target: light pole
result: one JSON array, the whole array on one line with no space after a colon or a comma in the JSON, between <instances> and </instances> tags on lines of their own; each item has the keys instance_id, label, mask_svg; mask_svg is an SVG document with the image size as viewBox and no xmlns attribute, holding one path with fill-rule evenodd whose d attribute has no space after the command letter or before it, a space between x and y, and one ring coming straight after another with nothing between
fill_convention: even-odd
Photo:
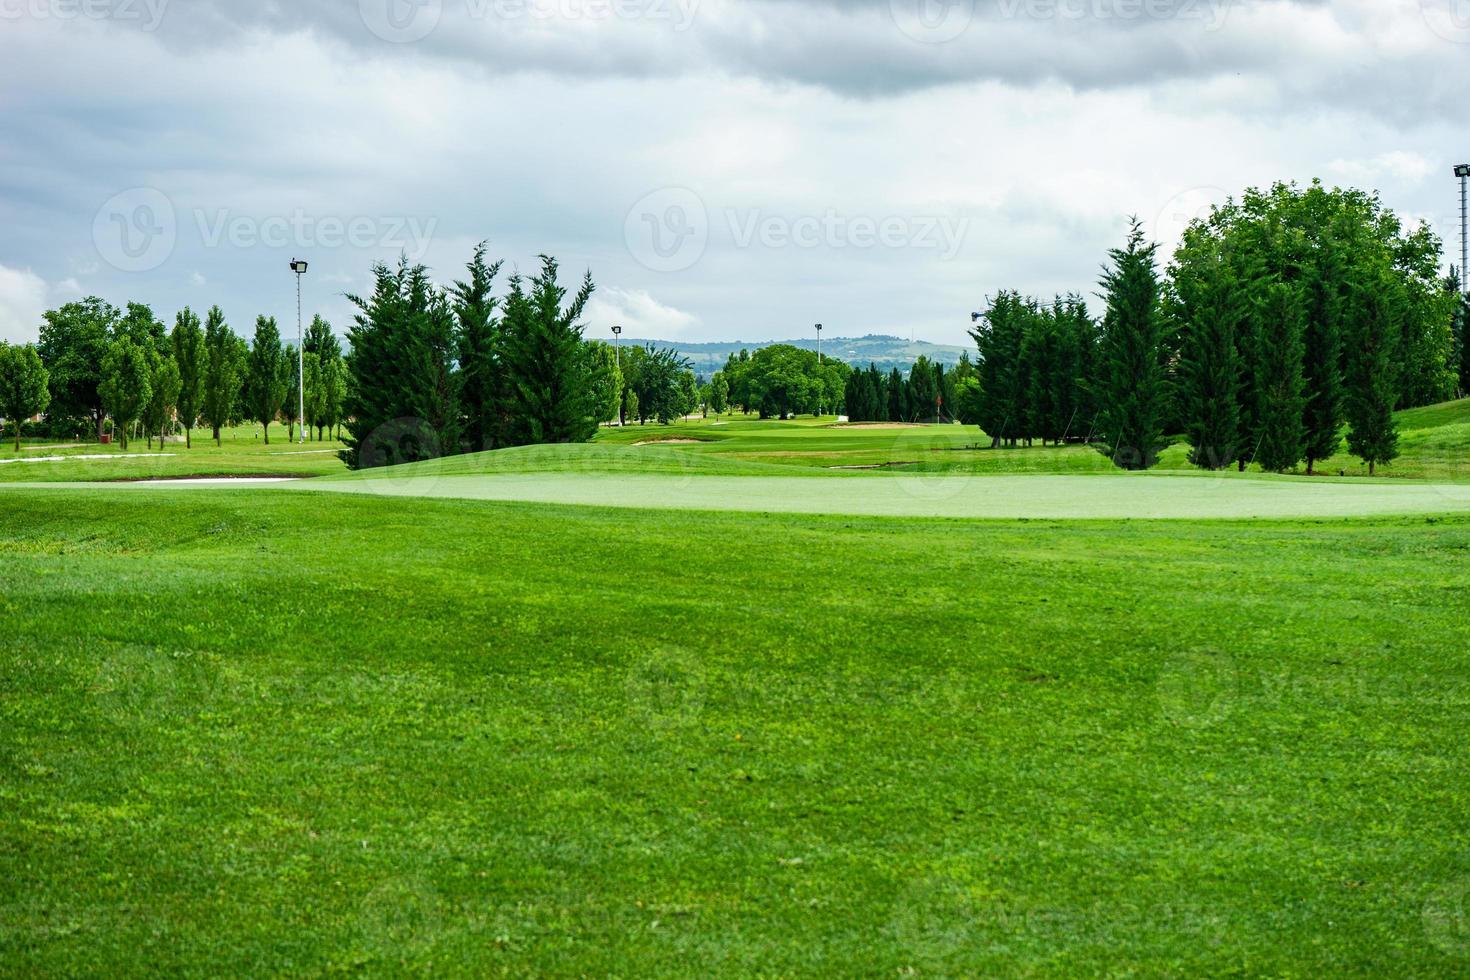
<instances>
[{"instance_id":1,"label":"light pole","mask_svg":"<svg viewBox=\"0 0 1470 980\"><path fill-rule=\"evenodd\" d=\"M304 445L305 439L304 396L304 350L302 320L302 279L308 268L308 262L292 258L290 266L297 279L298 319L298 420L300 427L298 443Z\"/></svg>"},{"instance_id":2,"label":"light pole","mask_svg":"<svg viewBox=\"0 0 1470 980\"><path fill-rule=\"evenodd\" d=\"M611 329L614 336L615 348L615 362L621 380L620 357L620 336L623 330L622 325L614 325ZM623 394L620 390L619 395L618 418L618 423L620 427L624 425L623 408Z\"/></svg>"},{"instance_id":3,"label":"light pole","mask_svg":"<svg viewBox=\"0 0 1470 980\"><path fill-rule=\"evenodd\" d=\"M817 350L819 361L819 369L822 367L821 336L823 325L818 322L815 326L817 338ZM821 379L819 370L819 416L823 414L824 402L825 386Z\"/></svg>"},{"instance_id":4,"label":"light pole","mask_svg":"<svg viewBox=\"0 0 1470 980\"><path fill-rule=\"evenodd\" d=\"M1467 227L1467 179L1470 179L1470 164L1463 164L1455 167L1454 174L1460 178L1461 202L1461 216L1462 260L1459 273L1460 284L1463 291L1470 293L1470 282L1466 280L1470 273L1467 269L1467 263L1470 263L1470 227Z\"/></svg>"}]
</instances>

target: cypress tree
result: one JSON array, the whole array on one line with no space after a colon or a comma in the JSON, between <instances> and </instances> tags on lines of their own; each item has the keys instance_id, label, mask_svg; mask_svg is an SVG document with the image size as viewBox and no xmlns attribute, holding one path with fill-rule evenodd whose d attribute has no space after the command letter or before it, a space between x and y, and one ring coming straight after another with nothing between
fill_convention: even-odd
<instances>
[{"instance_id":1,"label":"cypress tree","mask_svg":"<svg viewBox=\"0 0 1470 980\"><path fill-rule=\"evenodd\" d=\"M1254 377L1257 402L1256 460L1266 471L1283 472L1295 466L1304 455L1304 397L1303 356L1304 313L1300 290L1295 285L1278 280L1268 283L1261 299L1260 329L1255 338L1249 369Z\"/></svg>"},{"instance_id":2,"label":"cypress tree","mask_svg":"<svg viewBox=\"0 0 1470 980\"><path fill-rule=\"evenodd\" d=\"M1160 285L1155 260L1157 244L1146 242L1140 221L1133 217L1125 246L1110 251L1111 266L1105 269L1101 282L1107 302L1101 342L1101 375L1097 390L1100 407L1099 424L1114 464L1133 471L1154 466L1163 445L1162 425L1167 406L1162 356L1164 326L1160 305Z\"/></svg>"},{"instance_id":3,"label":"cypress tree","mask_svg":"<svg viewBox=\"0 0 1470 980\"><path fill-rule=\"evenodd\" d=\"M888 420L895 422L907 421L906 384L898 368L894 366L888 378L887 389Z\"/></svg>"},{"instance_id":4,"label":"cypress tree","mask_svg":"<svg viewBox=\"0 0 1470 980\"><path fill-rule=\"evenodd\" d=\"M566 290L557 283L558 265L554 258L542 255L540 271L528 281L529 290L524 290L520 276L513 277L504 312L505 369L510 382L510 423L512 443L556 443L585 442L597 433L595 395L587 380L588 363L582 352L583 328L579 321L595 288L589 271L578 291L563 309Z\"/></svg>"},{"instance_id":5,"label":"cypress tree","mask_svg":"<svg viewBox=\"0 0 1470 980\"><path fill-rule=\"evenodd\" d=\"M1392 415L1400 392L1395 360L1401 331L1396 315L1399 300L1393 294L1396 287L1393 277L1380 271L1378 275L1367 275L1351 283L1348 296L1349 336L1347 406L1349 452L1367 462L1370 476L1375 474L1377 464L1390 462L1398 456L1396 423Z\"/></svg>"},{"instance_id":6,"label":"cypress tree","mask_svg":"<svg viewBox=\"0 0 1470 980\"><path fill-rule=\"evenodd\" d=\"M1246 301L1232 270L1216 253L1216 263L1203 275L1176 275L1175 297L1181 324L1182 347L1178 373L1179 406L1191 447L1189 462L1204 469L1219 470L1231 464L1240 456L1241 426L1239 396L1243 366L1237 344Z\"/></svg>"},{"instance_id":7,"label":"cypress tree","mask_svg":"<svg viewBox=\"0 0 1470 980\"><path fill-rule=\"evenodd\" d=\"M1339 289L1344 263L1335 241L1322 244L1317 264L1307 270L1306 288L1309 306L1304 336L1303 370L1305 386L1305 402L1303 418L1303 454L1308 475L1313 474L1316 461L1330 459L1340 447L1343 416L1342 331L1343 298Z\"/></svg>"},{"instance_id":8,"label":"cypress tree","mask_svg":"<svg viewBox=\"0 0 1470 980\"><path fill-rule=\"evenodd\" d=\"M871 363L866 373L870 411L870 416L873 421L885 422L889 420L887 393L884 375L878 370L875 364Z\"/></svg>"},{"instance_id":9,"label":"cypress tree","mask_svg":"<svg viewBox=\"0 0 1470 980\"><path fill-rule=\"evenodd\" d=\"M467 269L467 280L457 281L451 290L458 327L458 360L461 371L466 443L471 452L493 449L497 446L500 426L500 409L505 399L505 386L500 364L500 323L496 314L497 300L492 294L493 284L502 266L502 262L486 263L487 244L482 242L476 248Z\"/></svg>"}]
</instances>

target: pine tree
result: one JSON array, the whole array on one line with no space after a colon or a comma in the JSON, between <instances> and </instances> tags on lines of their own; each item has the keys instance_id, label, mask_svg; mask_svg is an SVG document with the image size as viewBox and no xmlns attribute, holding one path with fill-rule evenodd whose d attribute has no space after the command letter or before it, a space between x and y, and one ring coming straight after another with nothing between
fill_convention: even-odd
<instances>
[{"instance_id":1,"label":"pine tree","mask_svg":"<svg viewBox=\"0 0 1470 980\"><path fill-rule=\"evenodd\" d=\"M910 411L914 421L933 419L938 395L931 363L925 355L919 355L910 371L908 384L911 402Z\"/></svg>"},{"instance_id":2,"label":"pine tree","mask_svg":"<svg viewBox=\"0 0 1470 980\"><path fill-rule=\"evenodd\" d=\"M520 276L513 277L504 312L504 366L510 382L509 440L516 444L567 443L586 442L597 430L595 396L586 378L587 360L582 354L583 328L580 321L594 288L590 272L565 308L566 291L558 282L558 264L553 257L541 255L541 270L525 284Z\"/></svg>"},{"instance_id":3,"label":"pine tree","mask_svg":"<svg viewBox=\"0 0 1470 980\"><path fill-rule=\"evenodd\" d=\"M1230 266L1217 253L1214 265L1201 276L1181 272L1175 276L1175 300L1181 327L1182 348L1178 372L1178 397L1184 428L1191 445L1189 460L1195 466L1212 470L1224 469L1238 458L1242 439L1239 396L1243 366L1238 346L1238 335L1247 302Z\"/></svg>"},{"instance_id":4,"label":"pine tree","mask_svg":"<svg viewBox=\"0 0 1470 980\"><path fill-rule=\"evenodd\" d=\"M1260 299L1260 327L1247 365L1254 379L1257 402L1255 441L1255 459L1266 472L1286 472L1302 460L1304 452L1304 430L1305 382L1303 377L1304 331L1304 311L1300 290L1293 284L1276 280L1268 283Z\"/></svg>"},{"instance_id":5,"label":"pine tree","mask_svg":"<svg viewBox=\"0 0 1470 980\"><path fill-rule=\"evenodd\" d=\"M1111 266L1105 270L1101 283L1107 303L1100 350L1101 369L1097 392L1100 408L1099 424L1114 464L1124 469L1137 470L1152 468L1164 443L1162 426L1167 407L1162 355L1164 326L1160 303L1160 282L1155 262L1156 244L1146 242L1140 221L1134 217L1124 248L1110 250Z\"/></svg>"},{"instance_id":6,"label":"pine tree","mask_svg":"<svg viewBox=\"0 0 1470 980\"><path fill-rule=\"evenodd\" d=\"M907 402L906 383L898 368L894 367L890 372L886 388L888 421L896 422L907 421Z\"/></svg>"},{"instance_id":7,"label":"pine tree","mask_svg":"<svg viewBox=\"0 0 1470 980\"><path fill-rule=\"evenodd\" d=\"M180 386L177 398L177 413L186 437L186 448L192 448L192 431L203 409L208 361L205 335L197 316L186 306L176 317L176 322L170 339L173 357L178 370Z\"/></svg>"},{"instance_id":8,"label":"pine tree","mask_svg":"<svg viewBox=\"0 0 1470 980\"><path fill-rule=\"evenodd\" d=\"M1377 464L1390 462L1398 456L1396 423L1392 415L1400 392L1395 360L1402 329L1396 319L1399 298L1393 295L1397 285L1392 276L1381 271L1376 275L1368 275L1350 284L1348 299L1348 363L1347 410L1349 451L1368 463L1370 476L1375 473Z\"/></svg>"},{"instance_id":9,"label":"pine tree","mask_svg":"<svg viewBox=\"0 0 1470 980\"><path fill-rule=\"evenodd\" d=\"M506 386L500 364L500 322L496 313L498 301L492 294L494 281L502 267L502 262L486 263L487 243L481 242L476 248L467 269L468 279L456 282L451 291L457 323L458 361L462 375L461 392L465 417L465 438L468 450L472 452L494 449L499 443L501 412L507 397Z\"/></svg>"}]
</instances>

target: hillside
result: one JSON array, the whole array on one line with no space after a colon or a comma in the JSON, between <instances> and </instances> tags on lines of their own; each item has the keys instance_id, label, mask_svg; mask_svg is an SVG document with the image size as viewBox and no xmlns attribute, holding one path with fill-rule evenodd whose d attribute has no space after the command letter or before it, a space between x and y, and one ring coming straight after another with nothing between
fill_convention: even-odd
<instances>
[{"instance_id":1,"label":"hillside","mask_svg":"<svg viewBox=\"0 0 1470 980\"><path fill-rule=\"evenodd\" d=\"M885 371L895 367L906 370L922 355L949 365L956 363L962 353L974 354L969 346L945 345L884 335L869 335L859 338L823 338L822 353L855 365L866 366L872 362ZM744 349L753 351L778 344L787 344L806 349L816 349L814 337L799 340L733 341L703 342L638 339L623 340L625 344L641 345L648 344L675 349L690 361L695 371L702 374L708 374L722 367L730 355Z\"/></svg>"}]
</instances>

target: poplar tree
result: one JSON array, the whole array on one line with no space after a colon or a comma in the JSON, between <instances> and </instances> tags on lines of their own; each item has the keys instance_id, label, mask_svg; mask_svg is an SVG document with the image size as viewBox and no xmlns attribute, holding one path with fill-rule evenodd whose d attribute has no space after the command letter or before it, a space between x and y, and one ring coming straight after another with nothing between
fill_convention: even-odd
<instances>
[{"instance_id":1,"label":"poplar tree","mask_svg":"<svg viewBox=\"0 0 1470 980\"><path fill-rule=\"evenodd\" d=\"M10 345L0 340L0 415L9 421L13 429L15 452L20 452L23 425L26 419L44 412L50 401L48 386L49 376L34 345Z\"/></svg>"},{"instance_id":2,"label":"poplar tree","mask_svg":"<svg viewBox=\"0 0 1470 980\"><path fill-rule=\"evenodd\" d=\"M250 419L262 425L265 445L269 445L269 425L276 420L281 411L288 389L287 364L275 318L262 315L257 318L255 330L249 353L246 380L246 408Z\"/></svg>"},{"instance_id":3,"label":"poplar tree","mask_svg":"<svg viewBox=\"0 0 1470 980\"><path fill-rule=\"evenodd\" d=\"M170 339L173 357L179 376L179 389L177 397L177 413L186 437L186 448L192 448L192 430L201 414L204 402L208 364L205 335L197 316L186 306L176 317L175 325Z\"/></svg>"},{"instance_id":4,"label":"poplar tree","mask_svg":"<svg viewBox=\"0 0 1470 980\"><path fill-rule=\"evenodd\" d=\"M221 441L221 430L234 416L245 366L238 354L238 339L228 327L221 309L216 304L207 314L204 336L204 358L205 362L202 387L201 416L210 429L217 446Z\"/></svg>"},{"instance_id":5,"label":"poplar tree","mask_svg":"<svg viewBox=\"0 0 1470 980\"><path fill-rule=\"evenodd\" d=\"M139 417L151 396L151 370L145 350L128 335L124 334L113 341L102 361L102 379L99 389L105 409L113 418L121 449L127 450L129 429Z\"/></svg>"}]
</instances>

